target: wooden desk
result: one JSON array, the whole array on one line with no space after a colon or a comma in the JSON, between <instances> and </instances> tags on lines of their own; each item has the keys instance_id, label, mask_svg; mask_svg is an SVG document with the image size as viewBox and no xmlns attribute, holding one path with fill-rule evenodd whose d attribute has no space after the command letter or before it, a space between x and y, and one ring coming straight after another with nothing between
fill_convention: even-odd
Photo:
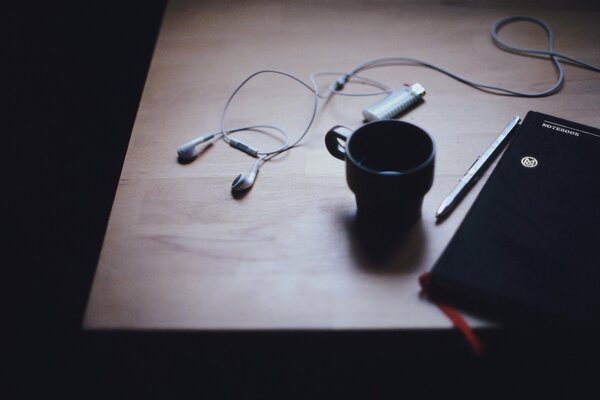
<instances>
[{"instance_id":1,"label":"wooden desk","mask_svg":"<svg viewBox=\"0 0 600 400\"><path fill-rule=\"evenodd\" d=\"M410 56L426 60L478 81L528 90L541 90L556 79L549 61L516 56L496 49L488 36L492 22L506 15L535 15L547 21L556 32L556 50L600 65L600 11L561 9L557 3L542 7L476 5L472 3L330 2L199 2L174 0L168 5L129 146L84 321L85 329L149 329L166 330L446 328L451 324L437 309L419 296L418 276L432 267L481 188L479 183L444 224L435 225L434 211L479 153L485 149L511 117L535 110L600 127L600 74L566 66L566 83L559 95L538 99L509 98L481 93L428 69L413 67L392 67L369 71L366 75L396 85L419 82L427 88L426 102L403 118L429 131L438 146L434 186L424 199L423 216L385 261L375 260L352 229L355 201L345 182L343 164L327 154L322 135L335 123L357 128L361 123L361 110L376 99L336 97L319 108L318 116L303 145L265 164L253 189L242 200L231 197L230 183L237 174L248 170L253 160L220 141L203 149L200 157L188 166L176 163L176 147L198 135L218 129L220 112L230 92L246 77L259 69L276 68L307 79L313 71L346 71L363 61L384 56ZM299 135L309 114L310 94L296 84L277 77L263 77L244 89L233 105L226 125L272 123ZM514 25L502 31L503 39L526 47L545 48L547 39L540 30L528 25ZM245 139L258 147L273 146L274 141L246 133ZM477 326L486 322L472 319Z\"/></svg>"}]
</instances>

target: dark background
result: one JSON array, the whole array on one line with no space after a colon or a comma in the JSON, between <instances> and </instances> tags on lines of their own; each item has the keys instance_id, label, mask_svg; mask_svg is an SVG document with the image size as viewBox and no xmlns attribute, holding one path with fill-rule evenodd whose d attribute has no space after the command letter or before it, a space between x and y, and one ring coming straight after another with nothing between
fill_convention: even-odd
<instances>
[{"instance_id":1,"label":"dark background","mask_svg":"<svg viewBox=\"0 0 600 400\"><path fill-rule=\"evenodd\" d=\"M68 398L145 397L177 397L191 394L210 398L237 397L252 398L267 395L308 398L358 395L370 398L405 397L408 391L426 399L436 395L487 398L517 394L529 397L564 396L594 399L598 350L595 333L561 329L506 328L481 332L489 351L481 358L472 357L458 332L244 332L170 333L82 332L81 322L127 146L164 10L164 0L80 4L32 3L8 6L2 18L5 72L4 140L2 190L3 225L5 230L3 271L8 319L3 325L8 335L4 360L14 398L57 394Z\"/></svg>"}]
</instances>

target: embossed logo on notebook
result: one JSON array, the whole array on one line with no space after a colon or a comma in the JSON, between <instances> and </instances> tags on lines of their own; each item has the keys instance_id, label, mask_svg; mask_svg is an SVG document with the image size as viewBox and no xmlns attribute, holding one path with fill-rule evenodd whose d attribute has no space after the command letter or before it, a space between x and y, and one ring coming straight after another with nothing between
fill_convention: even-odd
<instances>
[{"instance_id":1,"label":"embossed logo on notebook","mask_svg":"<svg viewBox=\"0 0 600 400\"><path fill-rule=\"evenodd\" d=\"M521 164L525 167L529 168L533 168L537 166L538 164L538 160L535 158L530 156L526 156L521 159Z\"/></svg>"}]
</instances>

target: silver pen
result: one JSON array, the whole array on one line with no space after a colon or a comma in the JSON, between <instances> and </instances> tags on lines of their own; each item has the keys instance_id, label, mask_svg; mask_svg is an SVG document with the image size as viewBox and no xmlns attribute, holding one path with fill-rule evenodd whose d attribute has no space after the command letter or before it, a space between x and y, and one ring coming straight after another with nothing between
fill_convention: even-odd
<instances>
[{"instance_id":1,"label":"silver pen","mask_svg":"<svg viewBox=\"0 0 600 400\"><path fill-rule=\"evenodd\" d=\"M519 125L521 119L516 115L505 127L501 133L483 154L479 156L460 180L456 187L452 191L443 201L436 213L436 218L440 220L447 216L454 207L477 181L493 160L508 141L509 138Z\"/></svg>"}]
</instances>

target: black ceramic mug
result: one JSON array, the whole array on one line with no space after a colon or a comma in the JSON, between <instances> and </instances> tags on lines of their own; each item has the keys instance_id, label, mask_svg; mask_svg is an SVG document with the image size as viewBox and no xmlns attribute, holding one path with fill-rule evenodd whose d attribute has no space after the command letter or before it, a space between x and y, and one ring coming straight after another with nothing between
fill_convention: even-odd
<instances>
[{"instance_id":1,"label":"black ceramic mug","mask_svg":"<svg viewBox=\"0 0 600 400\"><path fill-rule=\"evenodd\" d=\"M347 184L356 197L358 222L375 225L404 227L413 223L420 218L423 198L432 186L434 173L435 147L433 140L424 130L410 123L394 120L383 120L369 123L360 127L353 132L349 129L341 126L335 126L325 135L325 142L328 150L334 157L345 161Z\"/></svg>"}]
</instances>

